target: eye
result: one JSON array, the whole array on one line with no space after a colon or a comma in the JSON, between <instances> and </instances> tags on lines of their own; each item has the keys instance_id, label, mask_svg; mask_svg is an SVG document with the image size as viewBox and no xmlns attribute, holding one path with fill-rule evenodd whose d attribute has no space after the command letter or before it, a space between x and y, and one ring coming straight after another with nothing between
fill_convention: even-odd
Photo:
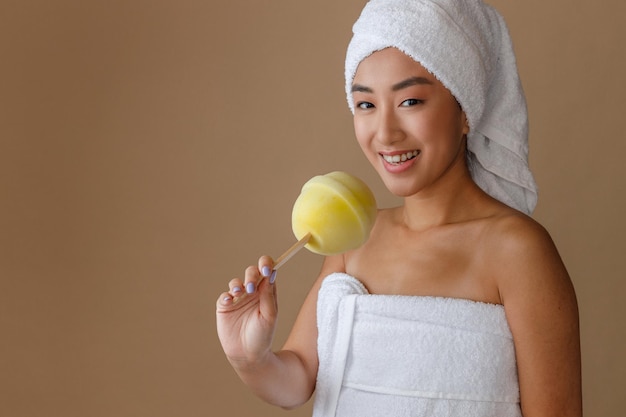
<instances>
[{"instance_id":1,"label":"eye","mask_svg":"<svg viewBox=\"0 0 626 417\"><path fill-rule=\"evenodd\" d=\"M408 107L417 105L423 103L423 100L411 98L404 101L401 104L402 107Z\"/></svg>"},{"instance_id":2,"label":"eye","mask_svg":"<svg viewBox=\"0 0 626 417\"><path fill-rule=\"evenodd\" d=\"M369 109L374 108L374 106L373 104L369 102L362 101L357 103L356 102L356 107L360 109Z\"/></svg>"}]
</instances>

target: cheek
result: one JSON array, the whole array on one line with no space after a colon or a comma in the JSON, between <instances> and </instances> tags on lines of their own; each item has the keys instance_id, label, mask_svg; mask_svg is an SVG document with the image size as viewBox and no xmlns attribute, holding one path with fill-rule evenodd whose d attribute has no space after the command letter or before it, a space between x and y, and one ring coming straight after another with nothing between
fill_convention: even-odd
<instances>
[{"instance_id":1,"label":"cheek","mask_svg":"<svg viewBox=\"0 0 626 417\"><path fill-rule=\"evenodd\" d=\"M369 140L369 136L368 132L369 130L366 125L366 124L361 121L355 118L353 122L354 130L357 141L362 149L365 151Z\"/></svg>"},{"instance_id":2,"label":"cheek","mask_svg":"<svg viewBox=\"0 0 626 417\"><path fill-rule=\"evenodd\" d=\"M464 125L460 112L448 111L441 111L431 115L431 117L424 119L420 126L415 128L429 133L425 137L437 137L440 141L444 138L450 138L452 141L462 137L464 133Z\"/></svg>"},{"instance_id":3,"label":"cheek","mask_svg":"<svg viewBox=\"0 0 626 417\"><path fill-rule=\"evenodd\" d=\"M354 130L356 139L359 146L361 150L366 158L371 164L375 166L378 160L378 155L372 145L373 140L373 136L371 130L365 123L361 123L354 120Z\"/></svg>"}]
</instances>

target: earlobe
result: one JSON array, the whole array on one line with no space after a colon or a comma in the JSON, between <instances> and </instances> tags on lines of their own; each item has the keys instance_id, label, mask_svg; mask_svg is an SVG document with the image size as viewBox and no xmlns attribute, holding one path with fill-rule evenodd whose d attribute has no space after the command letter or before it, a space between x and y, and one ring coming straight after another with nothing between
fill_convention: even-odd
<instances>
[{"instance_id":1,"label":"earlobe","mask_svg":"<svg viewBox=\"0 0 626 417\"><path fill-rule=\"evenodd\" d=\"M466 135L468 134L470 129L469 126L468 120L466 116L465 112L462 112L462 117L463 129L462 131L464 135Z\"/></svg>"}]
</instances>

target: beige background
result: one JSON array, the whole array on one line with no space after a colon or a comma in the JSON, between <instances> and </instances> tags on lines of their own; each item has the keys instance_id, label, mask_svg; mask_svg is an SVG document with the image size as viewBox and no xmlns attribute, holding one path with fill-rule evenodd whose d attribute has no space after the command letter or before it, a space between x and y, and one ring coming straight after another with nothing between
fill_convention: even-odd
<instances>
[{"instance_id":1,"label":"beige background","mask_svg":"<svg viewBox=\"0 0 626 417\"><path fill-rule=\"evenodd\" d=\"M157 416L309 416L310 405L288 413L264 404L252 396L231 371L216 340L213 302L229 280L263 253L278 255L291 244L290 209L302 183L311 176L337 169L348 170L370 183L383 207L393 204L356 146L343 93L343 58L351 27L365 1L120 0L116 1L70 0L2 1L0 14L0 415L10 417ZM577 290L581 312L585 411L588 416L622 416L626 371L625 348L626 186L624 118L626 90L626 3L621 0L594 2L493 0L509 22L527 95L531 120L531 164L541 191L535 217L550 230L568 267ZM282 341L313 278L322 259L304 251L279 272L281 315L277 344Z\"/></svg>"}]
</instances>

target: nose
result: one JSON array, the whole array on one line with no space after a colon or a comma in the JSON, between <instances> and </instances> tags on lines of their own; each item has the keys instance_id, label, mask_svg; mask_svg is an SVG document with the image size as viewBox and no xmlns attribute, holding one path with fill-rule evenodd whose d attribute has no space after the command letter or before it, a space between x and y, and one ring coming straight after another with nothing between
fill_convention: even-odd
<instances>
[{"instance_id":1,"label":"nose","mask_svg":"<svg viewBox=\"0 0 626 417\"><path fill-rule=\"evenodd\" d=\"M405 135L401 125L400 121L394 111L390 109L386 109L378 112L376 135L376 140L383 145L391 145L404 139Z\"/></svg>"}]
</instances>

